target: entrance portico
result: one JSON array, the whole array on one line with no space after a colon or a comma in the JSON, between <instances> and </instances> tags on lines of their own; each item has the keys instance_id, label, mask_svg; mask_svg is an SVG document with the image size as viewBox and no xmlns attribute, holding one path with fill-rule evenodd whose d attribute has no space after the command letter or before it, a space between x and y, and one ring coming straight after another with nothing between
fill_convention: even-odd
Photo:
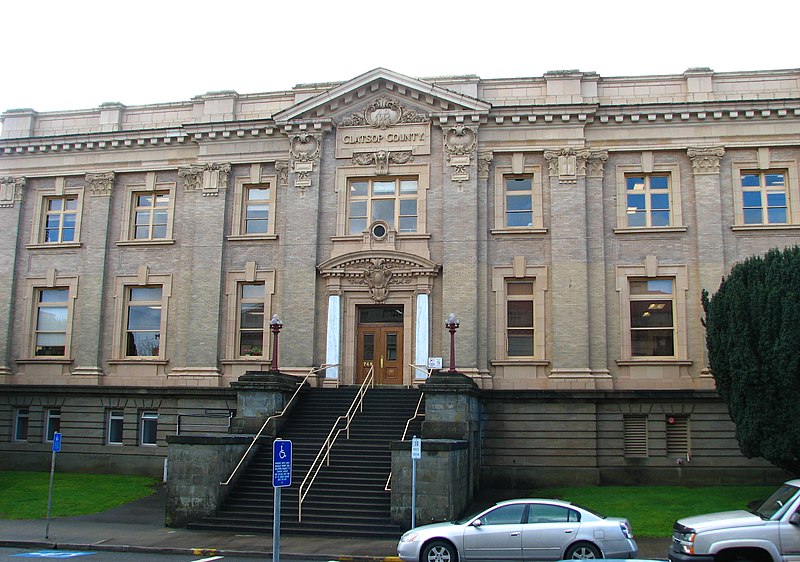
<instances>
[{"instance_id":1,"label":"entrance portico","mask_svg":"<svg viewBox=\"0 0 800 562\"><path fill-rule=\"evenodd\" d=\"M427 259L400 252L363 251L340 256L319 265L319 272L325 278L328 297L328 332L326 354L326 362L339 365L338 369L328 369L323 385L359 384L371 366L376 366L376 384L412 385L424 381L425 372L411 365L426 365L430 347L429 296L440 266Z\"/></svg>"}]
</instances>

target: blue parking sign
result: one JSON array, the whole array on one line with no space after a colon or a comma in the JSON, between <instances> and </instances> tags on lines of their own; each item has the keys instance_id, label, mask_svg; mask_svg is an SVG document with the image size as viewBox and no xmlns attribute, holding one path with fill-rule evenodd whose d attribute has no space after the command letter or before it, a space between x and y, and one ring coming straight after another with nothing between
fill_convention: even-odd
<instances>
[{"instance_id":1,"label":"blue parking sign","mask_svg":"<svg viewBox=\"0 0 800 562\"><path fill-rule=\"evenodd\" d=\"M52 448L52 452L61 452L62 434L59 432L55 432L53 436Z\"/></svg>"},{"instance_id":2,"label":"blue parking sign","mask_svg":"<svg viewBox=\"0 0 800 562\"><path fill-rule=\"evenodd\" d=\"M286 487L291 486L292 476L292 442L289 440L276 439L273 444L273 487Z\"/></svg>"}]
</instances>

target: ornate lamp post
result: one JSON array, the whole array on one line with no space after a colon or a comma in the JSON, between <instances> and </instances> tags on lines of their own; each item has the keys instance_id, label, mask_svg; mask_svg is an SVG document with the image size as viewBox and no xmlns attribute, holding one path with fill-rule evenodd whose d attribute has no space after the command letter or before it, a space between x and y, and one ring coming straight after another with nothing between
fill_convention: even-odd
<instances>
[{"instance_id":1,"label":"ornate lamp post","mask_svg":"<svg viewBox=\"0 0 800 562\"><path fill-rule=\"evenodd\" d=\"M450 333L450 364L448 372L453 373L457 372L455 366L455 333L459 325L459 324L454 313L451 313L445 325Z\"/></svg>"},{"instance_id":2,"label":"ornate lamp post","mask_svg":"<svg viewBox=\"0 0 800 562\"><path fill-rule=\"evenodd\" d=\"M280 331L282 327L282 324L277 314L274 314L269 323L273 336L273 345L272 356L270 366L270 371L278 371L278 340Z\"/></svg>"}]
</instances>

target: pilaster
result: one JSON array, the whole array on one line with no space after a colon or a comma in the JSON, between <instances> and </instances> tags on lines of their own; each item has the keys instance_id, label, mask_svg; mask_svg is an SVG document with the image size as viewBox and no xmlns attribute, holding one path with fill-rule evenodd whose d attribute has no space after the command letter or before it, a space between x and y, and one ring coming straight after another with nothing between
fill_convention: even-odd
<instances>
[{"instance_id":1,"label":"pilaster","mask_svg":"<svg viewBox=\"0 0 800 562\"><path fill-rule=\"evenodd\" d=\"M107 243L111 209L111 199L115 177L114 171L104 173L88 173L85 177L85 193L83 211L83 227L81 237L83 248L81 252L80 276L81 314L76 315L72 346L75 362L70 374L79 382L98 384L103 373L101 352L105 333L97 319L102 317L107 293L104 289L106 277L106 266L108 258L108 247Z\"/></svg>"},{"instance_id":2,"label":"pilaster","mask_svg":"<svg viewBox=\"0 0 800 562\"><path fill-rule=\"evenodd\" d=\"M691 160L695 186L695 205L697 232L698 269L701 287L712 293L719 287L719 283L725 273L723 232L724 231L721 195L722 191L720 171L720 162L725 152L724 147L704 147L702 148L689 148L686 153ZM701 344L704 368L709 364L706 346Z\"/></svg>"},{"instance_id":3,"label":"pilaster","mask_svg":"<svg viewBox=\"0 0 800 562\"><path fill-rule=\"evenodd\" d=\"M11 339L14 313L13 300L15 288L15 276L18 254L18 245L16 239L7 239L0 249L0 263L5 264L0 269L0 383L10 383L12 373L10 353L11 349ZM22 177L0 177L0 220L8 232L19 233L22 208L22 202L26 180Z\"/></svg>"}]
</instances>

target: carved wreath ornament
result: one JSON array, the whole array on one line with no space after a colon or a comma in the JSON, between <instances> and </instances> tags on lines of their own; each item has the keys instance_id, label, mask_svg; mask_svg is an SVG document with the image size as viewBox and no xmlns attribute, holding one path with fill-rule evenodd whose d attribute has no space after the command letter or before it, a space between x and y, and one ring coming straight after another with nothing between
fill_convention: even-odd
<instances>
[{"instance_id":1,"label":"carved wreath ornament","mask_svg":"<svg viewBox=\"0 0 800 562\"><path fill-rule=\"evenodd\" d=\"M415 111L404 108L398 101L385 96L381 96L372 103L362 113L355 113L349 118L344 120L340 125L344 127L369 126L383 130L400 123L423 123L428 122L428 118L424 115L420 114Z\"/></svg>"}]
</instances>

